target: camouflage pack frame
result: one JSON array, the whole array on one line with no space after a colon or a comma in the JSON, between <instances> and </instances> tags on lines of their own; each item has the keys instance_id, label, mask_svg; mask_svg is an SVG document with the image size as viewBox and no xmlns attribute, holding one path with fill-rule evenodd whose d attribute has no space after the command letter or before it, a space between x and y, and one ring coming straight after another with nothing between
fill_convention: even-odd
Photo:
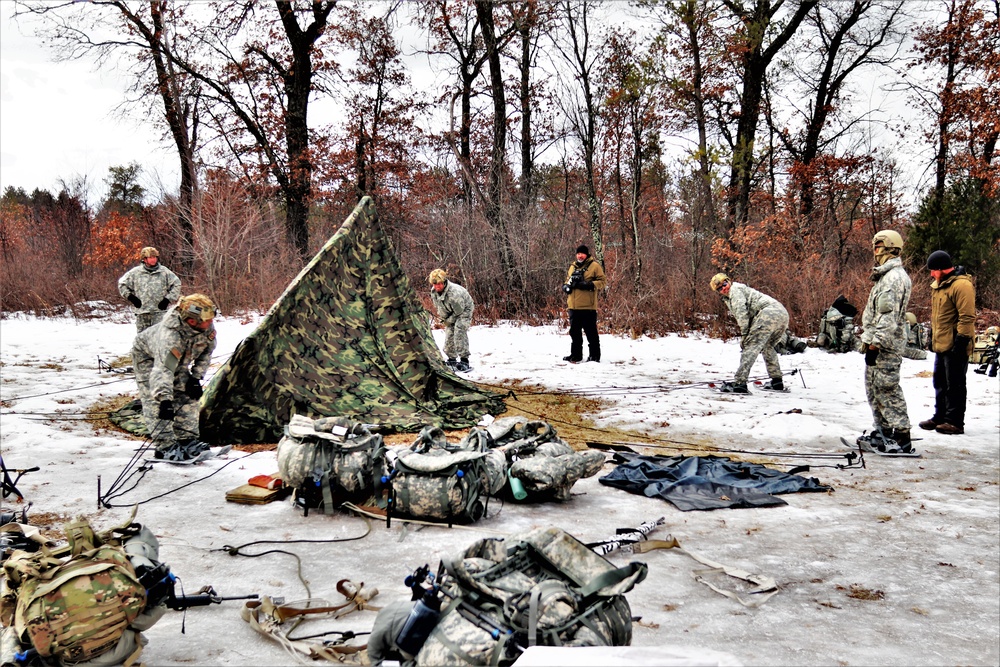
<instances>
[{"instance_id":1,"label":"camouflage pack frame","mask_svg":"<svg viewBox=\"0 0 1000 667\"><path fill-rule=\"evenodd\" d=\"M505 540L487 539L476 542L457 558L442 560L443 575L438 578L441 592L450 601L416 657L418 665L475 664L509 665L530 645L591 646L625 646L631 643L631 611L624 594L646 577L647 565L635 561L619 569L558 527L534 530Z\"/></svg>"},{"instance_id":2,"label":"camouflage pack frame","mask_svg":"<svg viewBox=\"0 0 1000 667\"><path fill-rule=\"evenodd\" d=\"M980 364L974 369L974 373L996 377L1000 368L1000 327L990 327L986 332L978 337L970 361Z\"/></svg>"}]
</instances>

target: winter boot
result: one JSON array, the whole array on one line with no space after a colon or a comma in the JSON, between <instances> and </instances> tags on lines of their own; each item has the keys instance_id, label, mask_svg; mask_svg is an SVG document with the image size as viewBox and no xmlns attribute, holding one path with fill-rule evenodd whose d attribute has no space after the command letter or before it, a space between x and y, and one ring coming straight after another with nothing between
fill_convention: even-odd
<instances>
[{"instance_id":1,"label":"winter boot","mask_svg":"<svg viewBox=\"0 0 1000 667\"><path fill-rule=\"evenodd\" d=\"M862 451L871 452L875 452L886 451L886 446L887 442L894 442L885 434L889 434L893 431L888 428L881 430L874 430L869 433L863 433L856 441Z\"/></svg>"},{"instance_id":2,"label":"winter boot","mask_svg":"<svg viewBox=\"0 0 1000 667\"><path fill-rule=\"evenodd\" d=\"M455 368L458 362L456 359L452 358L448 358L446 362L447 365L452 368Z\"/></svg>"},{"instance_id":3,"label":"winter boot","mask_svg":"<svg viewBox=\"0 0 1000 667\"><path fill-rule=\"evenodd\" d=\"M784 391L783 379L781 377L777 378L772 378L766 388L775 391Z\"/></svg>"},{"instance_id":4,"label":"winter boot","mask_svg":"<svg viewBox=\"0 0 1000 667\"><path fill-rule=\"evenodd\" d=\"M720 389L722 393L750 394L746 382L739 383L724 381Z\"/></svg>"},{"instance_id":5,"label":"winter boot","mask_svg":"<svg viewBox=\"0 0 1000 667\"><path fill-rule=\"evenodd\" d=\"M468 362L468 358L463 358L454 365L454 369L459 372L467 372L471 370L471 367Z\"/></svg>"},{"instance_id":6,"label":"winter boot","mask_svg":"<svg viewBox=\"0 0 1000 667\"><path fill-rule=\"evenodd\" d=\"M599 363L601 358L597 357L597 358L590 356L585 360L588 362L595 362Z\"/></svg>"},{"instance_id":7,"label":"winter boot","mask_svg":"<svg viewBox=\"0 0 1000 667\"><path fill-rule=\"evenodd\" d=\"M565 361L572 363L579 363L582 359L578 357L574 357L571 355L569 355L562 358L564 362Z\"/></svg>"},{"instance_id":8,"label":"winter boot","mask_svg":"<svg viewBox=\"0 0 1000 667\"><path fill-rule=\"evenodd\" d=\"M951 435L958 434L964 434L964 427L960 426L956 426L948 423L944 423L937 426L935 430L939 433Z\"/></svg>"},{"instance_id":9,"label":"winter boot","mask_svg":"<svg viewBox=\"0 0 1000 667\"><path fill-rule=\"evenodd\" d=\"M941 424L932 418L919 423L919 427L924 430L934 430Z\"/></svg>"}]
</instances>

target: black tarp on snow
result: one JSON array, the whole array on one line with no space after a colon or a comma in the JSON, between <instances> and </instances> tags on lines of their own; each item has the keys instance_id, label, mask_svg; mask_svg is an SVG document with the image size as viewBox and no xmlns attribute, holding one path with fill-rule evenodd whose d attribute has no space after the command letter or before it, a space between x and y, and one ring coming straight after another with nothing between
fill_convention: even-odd
<instances>
[{"instance_id":1,"label":"black tarp on snow","mask_svg":"<svg viewBox=\"0 0 1000 667\"><path fill-rule=\"evenodd\" d=\"M774 495L806 491L829 491L833 488L823 485L816 479L778 471L759 464L731 460L725 457L664 457L617 453L614 460L620 463L610 474L598 480L603 484L650 497L660 497L672 503L681 511L744 507L762 507L788 504Z\"/></svg>"}]
</instances>

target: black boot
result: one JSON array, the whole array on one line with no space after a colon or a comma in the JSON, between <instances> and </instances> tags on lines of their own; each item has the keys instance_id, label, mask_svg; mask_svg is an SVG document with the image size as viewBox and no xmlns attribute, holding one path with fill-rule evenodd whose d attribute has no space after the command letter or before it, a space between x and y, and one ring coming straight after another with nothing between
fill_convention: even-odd
<instances>
[{"instance_id":1,"label":"black boot","mask_svg":"<svg viewBox=\"0 0 1000 667\"><path fill-rule=\"evenodd\" d=\"M773 378L770 380L769 389L777 391L784 391L783 379L779 377L780 378Z\"/></svg>"},{"instance_id":2,"label":"black boot","mask_svg":"<svg viewBox=\"0 0 1000 667\"><path fill-rule=\"evenodd\" d=\"M562 358L565 361L572 363L578 363L582 360L581 359L580 357L574 357L571 355L569 355Z\"/></svg>"},{"instance_id":3,"label":"black boot","mask_svg":"<svg viewBox=\"0 0 1000 667\"><path fill-rule=\"evenodd\" d=\"M720 391L723 393L750 394L746 383L723 382Z\"/></svg>"}]
</instances>

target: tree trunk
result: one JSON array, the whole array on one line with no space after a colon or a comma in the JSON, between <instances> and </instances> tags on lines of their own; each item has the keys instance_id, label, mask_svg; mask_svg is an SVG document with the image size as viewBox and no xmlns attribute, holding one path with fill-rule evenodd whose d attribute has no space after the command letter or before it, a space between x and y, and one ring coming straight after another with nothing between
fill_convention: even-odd
<instances>
[{"instance_id":1,"label":"tree trunk","mask_svg":"<svg viewBox=\"0 0 1000 667\"><path fill-rule=\"evenodd\" d=\"M794 14L765 49L764 39L772 23L773 16L783 3L779 1L772 7L771 0L756 0L751 11L747 12L743 5L733 0L722 0L743 23L745 31L745 41L741 68L743 84L740 100L740 110L731 168L728 203L730 232L745 223L750 215L748 211L754 167L754 145L759 118L764 79L768 67L781 48L785 45L807 14L817 4L819 0L801 0Z\"/></svg>"},{"instance_id":2,"label":"tree trunk","mask_svg":"<svg viewBox=\"0 0 1000 667\"><path fill-rule=\"evenodd\" d=\"M506 144L506 106L499 50L496 37L492 2L488 0L475 0L475 6L482 33L489 66L491 91L494 111L493 135L485 211L486 218L492 229L494 241L500 262L501 275L500 282L501 289L509 295L519 291L514 256L502 210L503 184ZM513 306L513 301L508 298L503 302Z\"/></svg>"}]
</instances>

